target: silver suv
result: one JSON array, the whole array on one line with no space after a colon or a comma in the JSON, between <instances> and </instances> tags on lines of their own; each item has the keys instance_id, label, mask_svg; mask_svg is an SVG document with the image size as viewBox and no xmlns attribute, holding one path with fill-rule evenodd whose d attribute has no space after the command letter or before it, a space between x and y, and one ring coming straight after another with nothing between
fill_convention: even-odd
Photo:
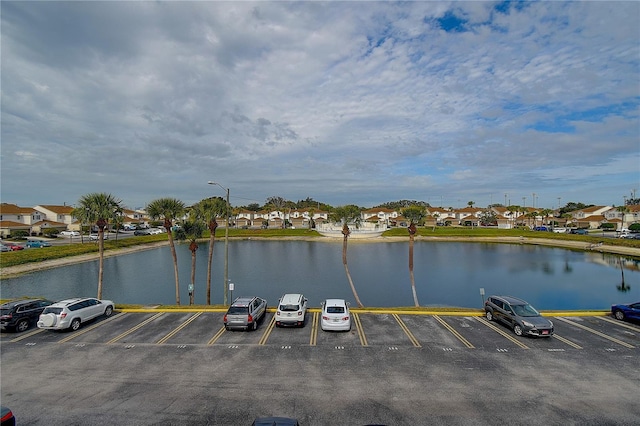
<instances>
[{"instance_id":1,"label":"silver suv","mask_svg":"<svg viewBox=\"0 0 640 426\"><path fill-rule=\"evenodd\" d=\"M554 325L551 321L541 316L539 312L524 300L509 296L490 296L485 303L485 310L486 318L490 321L495 320L503 323L512 328L515 334L519 336L526 335L546 337L551 337L554 333Z\"/></svg>"},{"instance_id":2,"label":"silver suv","mask_svg":"<svg viewBox=\"0 0 640 426\"><path fill-rule=\"evenodd\" d=\"M109 300L101 300L93 298L74 298L57 302L45 308L39 318L37 325L39 328L46 329L59 330L70 329L74 331L79 329L82 323L103 315L107 317L112 315L114 308L114 303Z\"/></svg>"},{"instance_id":3,"label":"silver suv","mask_svg":"<svg viewBox=\"0 0 640 426\"><path fill-rule=\"evenodd\" d=\"M233 329L256 330L258 326L258 322L264 317L267 309L267 300L257 297L238 297L229 308L223 319L225 327L228 330Z\"/></svg>"}]
</instances>

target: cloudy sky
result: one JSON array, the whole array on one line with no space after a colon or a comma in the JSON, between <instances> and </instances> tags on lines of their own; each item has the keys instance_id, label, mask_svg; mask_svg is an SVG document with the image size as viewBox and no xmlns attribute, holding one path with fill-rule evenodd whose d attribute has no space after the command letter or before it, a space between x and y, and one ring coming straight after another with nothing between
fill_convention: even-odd
<instances>
[{"instance_id":1,"label":"cloudy sky","mask_svg":"<svg viewBox=\"0 0 640 426\"><path fill-rule=\"evenodd\" d=\"M640 2L404 2L1 2L1 199L24 207L40 204L72 204L89 192L109 192L133 209L160 197L174 197L190 204L212 195L225 196L223 189L206 183L213 180L230 189L232 205L261 204L275 195L294 201L310 198L336 206L354 204L366 207L402 199L420 200L443 207L505 203L532 206L553 207L571 202L619 205L637 189L640 197Z\"/></svg>"}]
</instances>

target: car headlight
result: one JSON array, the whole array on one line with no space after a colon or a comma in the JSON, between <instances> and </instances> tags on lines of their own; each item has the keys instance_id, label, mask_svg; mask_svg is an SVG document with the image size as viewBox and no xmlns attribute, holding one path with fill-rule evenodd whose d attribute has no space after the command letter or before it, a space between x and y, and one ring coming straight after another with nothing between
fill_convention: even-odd
<instances>
[{"instance_id":1,"label":"car headlight","mask_svg":"<svg viewBox=\"0 0 640 426\"><path fill-rule=\"evenodd\" d=\"M534 326L533 324L526 321L523 321L523 325L527 327L533 328Z\"/></svg>"}]
</instances>

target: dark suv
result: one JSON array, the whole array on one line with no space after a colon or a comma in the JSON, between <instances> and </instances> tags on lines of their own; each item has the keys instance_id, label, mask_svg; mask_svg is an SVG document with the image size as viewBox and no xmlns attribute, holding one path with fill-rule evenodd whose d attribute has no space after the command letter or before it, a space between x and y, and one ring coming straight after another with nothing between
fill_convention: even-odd
<instances>
[{"instance_id":1,"label":"dark suv","mask_svg":"<svg viewBox=\"0 0 640 426\"><path fill-rule=\"evenodd\" d=\"M549 320L541 316L540 313L529 304L523 300L510 296L490 296L485 303L485 308L486 318L490 321L495 320L503 323L513 329L514 333L519 336L525 335L549 337L553 335L554 331L553 323Z\"/></svg>"},{"instance_id":2,"label":"dark suv","mask_svg":"<svg viewBox=\"0 0 640 426\"><path fill-rule=\"evenodd\" d=\"M40 315L46 307L54 303L54 302L44 299L24 299L10 302L0 305L0 325L2 329L13 329L18 332L22 332L28 329L32 322L38 319Z\"/></svg>"}]
</instances>

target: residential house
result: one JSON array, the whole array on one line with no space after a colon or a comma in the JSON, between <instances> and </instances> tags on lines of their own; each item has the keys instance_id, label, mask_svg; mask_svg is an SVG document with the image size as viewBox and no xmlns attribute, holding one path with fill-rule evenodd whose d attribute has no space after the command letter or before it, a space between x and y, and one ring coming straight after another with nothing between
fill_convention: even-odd
<instances>
[{"instance_id":1,"label":"residential house","mask_svg":"<svg viewBox=\"0 0 640 426\"><path fill-rule=\"evenodd\" d=\"M40 212L43 217L41 221L37 222L32 225L32 234L41 235L45 229L55 228L59 231L69 230L80 231L81 225L79 221L72 215L73 207L66 205L38 205L33 208Z\"/></svg>"},{"instance_id":2,"label":"residential house","mask_svg":"<svg viewBox=\"0 0 640 426\"><path fill-rule=\"evenodd\" d=\"M627 205L624 213L619 211L617 207L612 207L608 210L603 213L606 222L613 223L616 225L616 230L619 231L623 228L628 228L630 224L636 223L640 223L640 205Z\"/></svg>"},{"instance_id":3,"label":"residential house","mask_svg":"<svg viewBox=\"0 0 640 426\"><path fill-rule=\"evenodd\" d=\"M607 218L603 215L613 207L609 206L592 206L570 212L572 218L571 222L579 228L598 228Z\"/></svg>"},{"instance_id":4,"label":"residential house","mask_svg":"<svg viewBox=\"0 0 640 426\"><path fill-rule=\"evenodd\" d=\"M13 231L24 231L31 234L32 230L32 225L38 222L42 221L43 217L42 213L30 207L21 207L14 204L6 203L1 203L0 208L0 234L3 238L10 236Z\"/></svg>"}]
</instances>

